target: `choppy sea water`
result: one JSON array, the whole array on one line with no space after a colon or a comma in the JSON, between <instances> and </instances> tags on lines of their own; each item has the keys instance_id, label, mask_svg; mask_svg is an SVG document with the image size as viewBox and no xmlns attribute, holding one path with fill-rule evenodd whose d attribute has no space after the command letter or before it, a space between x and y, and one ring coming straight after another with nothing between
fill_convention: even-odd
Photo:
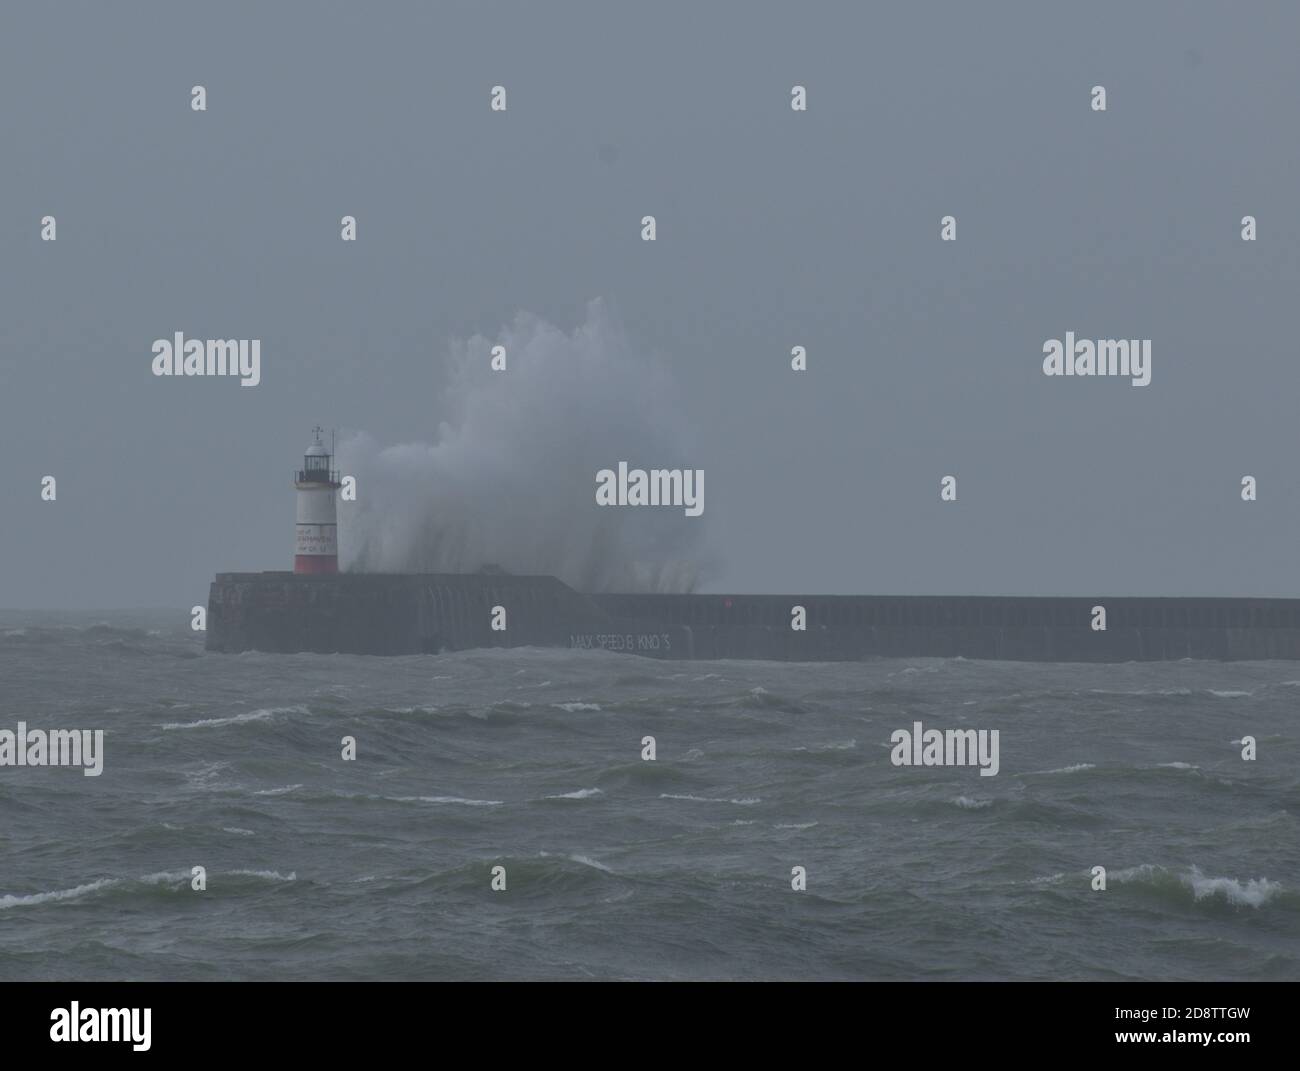
<instances>
[{"instance_id":1,"label":"choppy sea water","mask_svg":"<svg viewBox=\"0 0 1300 1071\"><path fill-rule=\"evenodd\" d=\"M662 662L599 651L513 650L407 657L207 655L182 612L0 613L0 728L104 728L104 772L0 766L0 979L1300 979L1300 663L1029 664L923 659L860 663ZM893 767L890 734L919 720L927 728L999 729L1000 770ZM341 761L342 737L356 737L357 761ZM1241 760L1242 736L1257 739L1257 761ZM1107 891L1093 891L1091 869L1107 867ZM191 890L193 866L206 868L207 890ZM807 891L791 890L794 866L806 868ZM505 867L506 890L491 890L492 867ZM655 737L656 761L641 759L643 737Z\"/></svg>"}]
</instances>

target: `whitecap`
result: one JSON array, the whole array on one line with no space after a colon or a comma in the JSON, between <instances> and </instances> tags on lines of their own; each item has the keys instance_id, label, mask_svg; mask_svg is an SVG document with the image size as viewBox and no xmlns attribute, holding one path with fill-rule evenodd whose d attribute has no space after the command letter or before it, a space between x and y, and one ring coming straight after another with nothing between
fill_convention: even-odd
<instances>
[{"instance_id":1,"label":"whitecap","mask_svg":"<svg viewBox=\"0 0 1300 1071\"><path fill-rule=\"evenodd\" d=\"M268 881L284 883L296 881L296 872L290 872L287 876L273 870L238 869L230 872L230 874L257 878Z\"/></svg>"},{"instance_id":2,"label":"whitecap","mask_svg":"<svg viewBox=\"0 0 1300 1071\"><path fill-rule=\"evenodd\" d=\"M307 713L306 707L296 706L254 710L223 718L211 718L188 723L165 723L160 727L165 730L191 729L269 720L282 713Z\"/></svg>"},{"instance_id":3,"label":"whitecap","mask_svg":"<svg viewBox=\"0 0 1300 1071\"><path fill-rule=\"evenodd\" d=\"M606 865L584 854L578 853L573 853L564 855L565 858L582 865L588 866L606 873L613 873L612 869ZM538 853L540 858L553 858L557 856L553 853L544 850Z\"/></svg>"},{"instance_id":4,"label":"whitecap","mask_svg":"<svg viewBox=\"0 0 1300 1071\"><path fill-rule=\"evenodd\" d=\"M1029 884L1034 885L1052 885L1057 884L1063 880L1066 876L1062 871L1058 873L1046 876L1036 877L1030 880Z\"/></svg>"},{"instance_id":5,"label":"whitecap","mask_svg":"<svg viewBox=\"0 0 1300 1071\"><path fill-rule=\"evenodd\" d=\"M27 895L7 895L0 898L0 910L16 907L29 906L49 902L74 899L120 883L120 879L101 879L96 881L66 889L43 892Z\"/></svg>"},{"instance_id":6,"label":"whitecap","mask_svg":"<svg viewBox=\"0 0 1300 1071\"><path fill-rule=\"evenodd\" d=\"M1184 879L1191 887L1197 901L1222 895L1228 903L1238 906L1247 906L1258 908L1282 892L1282 885L1266 878L1250 879L1244 883L1236 879L1221 877L1206 877L1194 866L1189 876Z\"/></svg>"},{"instance_id":7,"label":"whitecap","mask_svg":"<svg viewBox=\"0 0 1300 1071\"><path fill-rule=\"evenodd\" d=\"M1095 764L1089 763L1079 763L1063 767L1034 772L1034 775L1040 774L1045 775L1067 773L1073 773L1095 768Z\"/></svg>"},{"instance_id":8,"label":"whitecap","mask_svg":"<svg viewBox=\"0 0 1300 1071\"><path fill-rule=\"evenodd\" d=\"M175 870L150 873L138 879L141 883L150 884L172 884L187 883L191 877L191 873L187 871Z\"/></svg>"}]
</instances>

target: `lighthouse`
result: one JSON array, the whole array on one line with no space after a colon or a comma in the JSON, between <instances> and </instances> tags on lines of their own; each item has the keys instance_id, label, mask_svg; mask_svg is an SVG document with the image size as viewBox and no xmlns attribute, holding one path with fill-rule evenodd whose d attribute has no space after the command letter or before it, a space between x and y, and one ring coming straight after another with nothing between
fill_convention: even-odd
<instances>
[{"instance_id":1,"label":"lighthouse","mask_svg":"<svg viewBox=\"0 0 1300 1071\"><path fill-rule=\"evenodd\" d=\"M314 439L306 451L302 468L295 472L295 485L297 492L295 553L294 574L336 574L338 570L336 492L340 485L337 472L331 468L332 456L321 440L322 429L316 426L313 430Z\"/></svg>"}]
</instances>

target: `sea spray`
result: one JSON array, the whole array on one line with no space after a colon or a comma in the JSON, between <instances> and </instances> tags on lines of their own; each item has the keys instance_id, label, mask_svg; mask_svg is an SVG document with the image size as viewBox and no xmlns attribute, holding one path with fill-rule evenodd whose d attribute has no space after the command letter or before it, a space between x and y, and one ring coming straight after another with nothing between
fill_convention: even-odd
<instances>
[{"instance_id":1,"label":"sea spray","mask_svg":"<svg viewBox=\"0 0 1300 1071\"><path fill-rule=\"evenodd\" d=\"M449 349L433 441L382 446L366 432L346 436L338 448L341 468L358 479L357 507L344 521L345 570L356 572L474 572L491 565L512 573L554 575L583 591L691 591L708 568L699 519L663 511L601 510L592 499L592 475L614 458L629 458L653 467L694 467L689 427L663 364L636 350L601 300L588 304L585 320L571 334L524 312L493 341L478 335ZM493 348L504 349L505 370L492 370Z\"/></svg>"}]
</instances>

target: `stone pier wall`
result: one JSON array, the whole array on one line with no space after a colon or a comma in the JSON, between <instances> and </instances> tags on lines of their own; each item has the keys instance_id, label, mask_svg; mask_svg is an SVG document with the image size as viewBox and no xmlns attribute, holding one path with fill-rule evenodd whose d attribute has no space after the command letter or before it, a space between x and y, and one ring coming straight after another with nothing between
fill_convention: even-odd
<instances>
[{"instance_id":1,"label":"stone pier wall","mask_svg":"<svg viewBox=\"0 0 1300 1071\"><path fill-rule=\"evenodd\" d=\"M210 588L207 646L210 651L331 652L390 655L429 653L484 647L533 645L612 650L660 658L747 658L810 661L929 656L1034 661L1091 661L1300 659L1300 599L1071 598L827 596L581 595L554 578L451 574L302 576L290 573L218 574ZM791 630L791 610L798 605L806 610L807 630ZM506 631L491 629L494 606L506 607ZM1106 607L1106 631L1091 628L1094 606Z\"/></svg>"}]
</instances>

